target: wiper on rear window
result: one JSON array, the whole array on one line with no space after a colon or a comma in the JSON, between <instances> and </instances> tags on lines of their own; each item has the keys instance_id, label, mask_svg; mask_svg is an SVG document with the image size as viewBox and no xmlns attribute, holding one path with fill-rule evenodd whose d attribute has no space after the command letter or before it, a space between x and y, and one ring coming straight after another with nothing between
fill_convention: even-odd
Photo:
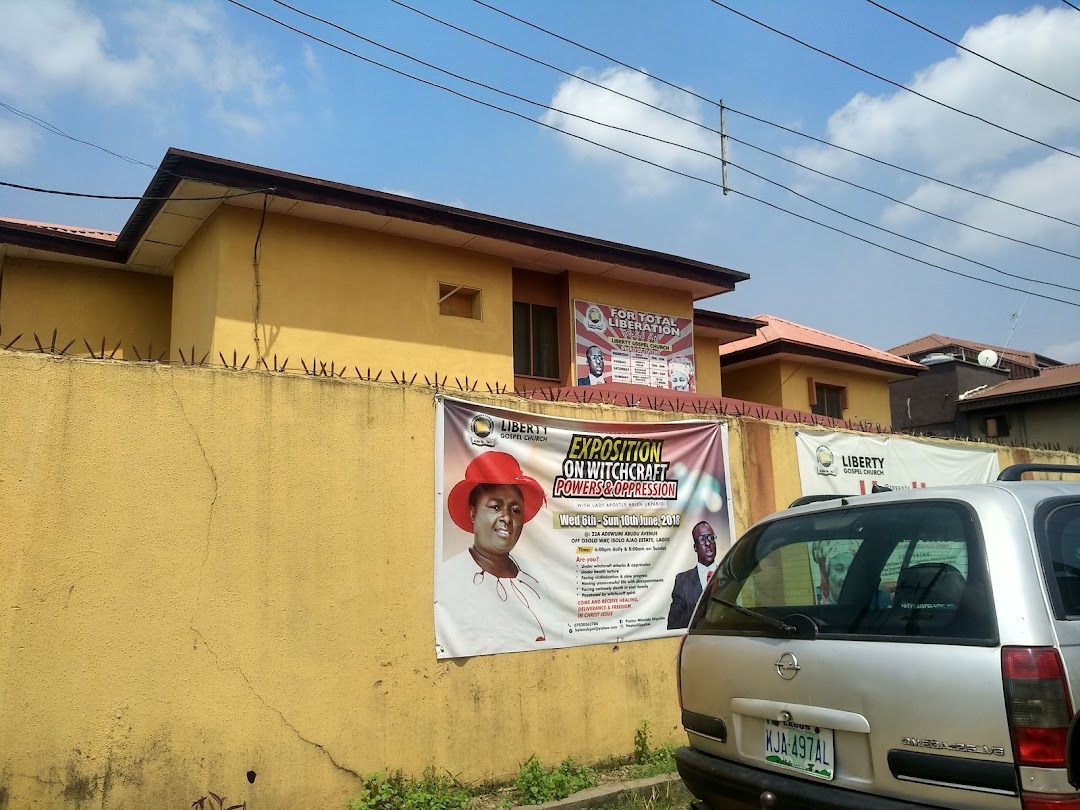
<instances>
[{"instance_id":1,"label":"wiper on rear window","mask_svg":"<svg viewBox=\"0 0 1080 810\"><path fill-rule=\"evenodd\" d=\"M733 602L714 595L709 598L714 601L750 617L755 618L767 625L786 633L794 635L798 632L798 628L781 620L778 620L766 615L741 606Z\"/></svg>"}]
</instances>

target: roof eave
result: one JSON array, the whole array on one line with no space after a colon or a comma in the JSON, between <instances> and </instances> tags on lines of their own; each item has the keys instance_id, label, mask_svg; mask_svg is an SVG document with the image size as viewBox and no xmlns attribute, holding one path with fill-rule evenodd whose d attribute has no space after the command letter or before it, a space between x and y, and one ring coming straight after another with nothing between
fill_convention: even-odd
<instances>
[{"instance_id":1,"label":"roof eave","mask_svg":"<svg viewBox=\"0 0 1080 810\"><path fill-rule=\"evenodd\" d=\"M721 369L733 369L748 363L776 358L780 359L780 355L792 355L812 359L825 360L849 366L855 369L876 372L890 376L895 381L914 377L926 367L916 363L914 367L905 364L895 363L817 346L808 345L786 340L775 340L744 349L721 354Z\"/></svg>"}]
</instances>

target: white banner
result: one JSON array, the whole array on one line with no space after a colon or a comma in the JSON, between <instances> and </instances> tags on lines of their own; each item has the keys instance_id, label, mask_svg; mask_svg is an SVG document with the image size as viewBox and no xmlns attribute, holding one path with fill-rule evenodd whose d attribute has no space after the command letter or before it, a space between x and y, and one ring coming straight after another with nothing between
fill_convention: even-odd
<instances>
[{"instance_id":1,"label":"white banner","mask_svg":"<svg viewBox=\"0 0 1080 810\"><path fill-rule=\"evenodd\" d=\"M703 588L732 541L733 530L726 464L726 425L718 421L675 421L664 423L612 423L569 420L438 397L436 425L436 522L434 580L435 647L438 659L655 638L683 634Z\"/></svg>"},{"instance_id":2,"label":"white banner","mask_svg":"<svg viewBox=\"0 0 1080 810\"><path fill-rule=\"evenodd\" d=\"M800 430L796 432L797 454L803 495L833 494L852 495L871 493L873 485L883 485L895 490L954 484L983 483L996 479L999 469L997 454L993 449L972 447L950 447L891 436L871 436L843 433Z\"/></svg>"}]
</instances>

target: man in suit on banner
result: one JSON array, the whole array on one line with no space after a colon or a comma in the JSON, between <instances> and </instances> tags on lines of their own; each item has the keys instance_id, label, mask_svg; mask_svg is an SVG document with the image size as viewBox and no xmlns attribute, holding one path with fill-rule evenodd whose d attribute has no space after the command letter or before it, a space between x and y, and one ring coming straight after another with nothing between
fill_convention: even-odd
<instances>
[{"instance_id":1,"label":"man in suit on banner","mask_svg":"<svg viewBox=\"0 0 1080 810\"><path fill-rule=\"evenodd\" d=\"M717 567L716 552L716 535L709 522L701 521L692 528L693 543L697 557L697 564L692 568L676 575L667 622L667 629L687 628L695 607L707 583L711 578Z\"/></svg>"}]
</instances>

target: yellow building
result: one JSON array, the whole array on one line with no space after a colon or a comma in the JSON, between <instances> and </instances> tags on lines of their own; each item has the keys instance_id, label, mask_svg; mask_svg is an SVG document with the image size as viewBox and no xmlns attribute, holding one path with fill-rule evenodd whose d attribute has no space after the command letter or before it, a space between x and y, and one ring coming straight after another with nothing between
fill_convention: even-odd
<instances>
[{"instance_id":1,"label":"yellow building","mask_svg":"<svg viewBox=\"0 0 1080 810\"><path fill-rule=\"evenodd\" d=\"M694 359L701 394L720 395L718 345L753 333L754 322L708 312L695 319L694 301L730 291L748 275L727 268L404 197L261 168L171 149L128 221L118 234L8 220L0 221L2 345L33 349L36 340L67 352L192 363L206 358L275 367L343 370L457 378L516 388L575 385L574 302L580 299L694 322Z\"/></svg>"},{"instance_id":2,"label":"yellow building","mask_svg":"<svg viewBox=\"0 0 1080 810\"><path fill-rule=\"evenodd\" d=\"M764 323L753 336L729 342L719 347L725 396L852 422L891 427L889 383L914 377L924 366L900 357L771 315L761 315L756 318Z\"/></svg>"}]
</instances>

